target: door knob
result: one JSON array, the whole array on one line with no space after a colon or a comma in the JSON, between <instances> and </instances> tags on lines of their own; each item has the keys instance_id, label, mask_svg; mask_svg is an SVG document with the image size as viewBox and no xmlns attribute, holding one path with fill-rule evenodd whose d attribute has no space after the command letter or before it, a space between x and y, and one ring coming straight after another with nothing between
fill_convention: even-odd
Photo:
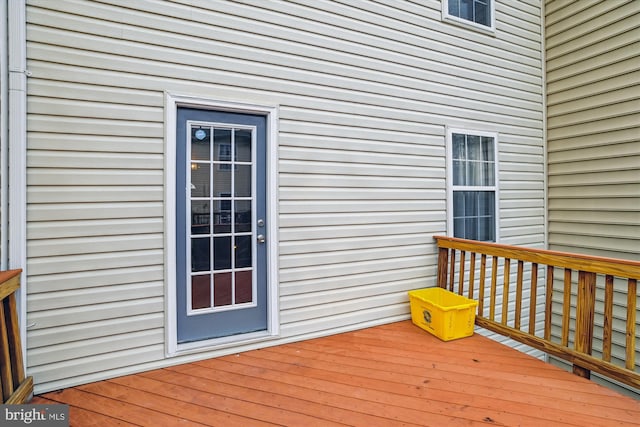
<instances>
[{"instance_id":1,"label":"door knob","mask_svg":"<svg viewBox=\"0 0 640 427\"><path fill-rule=\"evenodd\" d=\"M259 234L257 237L257 242L260 243L265 243L265 236L263 234Z\"/></svg>"}]
</instances>

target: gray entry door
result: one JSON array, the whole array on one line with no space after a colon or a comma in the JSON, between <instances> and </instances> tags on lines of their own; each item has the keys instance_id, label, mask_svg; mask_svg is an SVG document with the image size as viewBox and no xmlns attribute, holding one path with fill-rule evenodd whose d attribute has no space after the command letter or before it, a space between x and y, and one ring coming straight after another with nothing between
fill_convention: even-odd
<instances>
[{"instance_id":1,"label":"gray entry door","mask_svg":"<svg viewBox=\"0 0 640 427\"><path fill-rule=\"evenodd\" d=\"M266 116L178 107L177 121L176 208L176 252L177 342L184 343L267 330L267 307L266 192Z\"/></svg>"}]
</instances>

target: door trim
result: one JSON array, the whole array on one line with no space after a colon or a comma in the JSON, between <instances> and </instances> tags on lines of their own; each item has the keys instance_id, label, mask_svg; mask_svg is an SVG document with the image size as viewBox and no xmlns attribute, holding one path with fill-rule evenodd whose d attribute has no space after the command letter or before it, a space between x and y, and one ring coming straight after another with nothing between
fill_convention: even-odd
<instances>
[{"instance_id":1,"label":"door trim","mask_svg":"<svg viewBox=\"0 0 640 427\"><path fill-rule=\"evenodd\" d=\"M188 95L182 95L165 92L165 173L164 178L165 198L164 213L165 217L164 231L165 319L165 357L173 357L191 353L207 351L276 338L279 334L278 251L277 178L277 163L278 107L218 100ZM176 216L175 212L176 196L176 168L175 164L177 113L178 106L219 111L245 113L265 116L267 121L266 148L266 178L267 190L266 199L267 233L270 237L267 241L267 330L263 331L218 338L189 343L177 344L176 273Z\"/></svg>"}]
</instances>

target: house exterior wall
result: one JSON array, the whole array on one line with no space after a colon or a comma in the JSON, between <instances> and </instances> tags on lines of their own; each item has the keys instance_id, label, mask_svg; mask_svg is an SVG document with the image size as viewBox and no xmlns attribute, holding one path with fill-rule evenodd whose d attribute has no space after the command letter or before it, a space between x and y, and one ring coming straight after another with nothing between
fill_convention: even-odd
<instances>
[{"instance_id":1,"label":"house exterior wall","mask_svg":"<svg viewBox=\"0 0 640 427\"><path fill-rule=\"evenodd\" d=\"M40 392L107 377L252 348L248 345L165 359L165 166L164 93L169 92L226 101L278 106L279 115L277 181L280 336L269 345L409 318L407 290L435 285L436 253L431 235L446 233L446 126L499 133L499 233L504 243L543 247L545 214L541 13L539 1L496 2L496 33L489 34L442 21L440 1L209 1L29 0L27 9L28 67L32 74L28 87L28 370Z\"/></svg>"},{"instance_id":2,"label":"house exterior wall","mask_svg":"<svg viewBox=\"0 0 640 427\"><path fill-rule=\"evenodd\" d=\"M636 260L640 260L640 72L640 3L636 1L588 1L572 2L546 1L546 66L547 70L549 242L550 249ZM622 325L622 333L613 335L620 347L624 345L625 308L618 305L614 316ZM625 304L625 295L619 295L618 304ZM619 347L613 353L624 355L624 350ZM603 315L599 302L597 317Z\"/></svg>"},{"instance_id":3,"label":"house exterior wall","mask_svg":"<svg viewBox=\"0 0 640 427\"><path fill-rule=\"evenodd\" d=\"M640 60L640 43L638 36L640 17L640 3L633 1L609 1L551 2L547 4L546 29L547 56L549 197L549 244L553 249L574 251L636 260L640 259L640 135L640 114L638 64Z\"/></svg>"},{"instance_id":4,"label":"house exterior wall","mask_svg":"<svg viewBox=\"0 0 640 427\"><path fill-rule=\"evenodd\" d=\"M6 160L8 133L8 66L7 61L8 53L7 8L4 2L0 7L0 21L2 25L0 28L0 189L2 189L0 196L0 266L5 268L7 255L6 251L7 231L6 213L7 207L3 195L6 194L7 185L6 178L8 171Z\"/></svg>"}]
</instances>

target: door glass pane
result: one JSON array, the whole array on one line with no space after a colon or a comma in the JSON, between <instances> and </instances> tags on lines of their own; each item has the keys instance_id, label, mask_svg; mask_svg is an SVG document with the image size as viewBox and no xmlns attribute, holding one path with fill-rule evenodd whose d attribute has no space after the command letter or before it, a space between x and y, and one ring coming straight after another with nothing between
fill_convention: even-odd
<instances>
[{"instance_id":1,"label":"door glass pane","mask_svg":"<svg viewBox=\"0 0 640 427\"><path fill-rule=\"evenodd\" d=\"M214 131L214 145L213 149L214 161L218 161L231 162L231 151L232 133L231 129L223 129L215 128Z\"/></svg>"},{"instance_id":2,"label":"door glass pane","mask_svg":"<svg viewBox=\"0 0 640 427\"><path fill-rule=\"evenodd\" d=\"M208 200L204 201L200 200L191 201L191 234L210 234L210 215L209 206L210 202Z\"/></svg>"},{"instance_id":3,"label":"door glass pane","mask_svg":"<svg viewBox=\"0 0 640 427\"><path fill-rule=\"evenodd\" d=\"M214 237L214 270L226 270L231 269L231 237Z\"/></svg>"},{"instance_id":4,"label":"door glass pane","mask_svg":"<svg viewBox=\"0 0 640 427\"><path fill-rule=\"evenodd\" d=\"M191 160L196 160L209 161L211 148L210 142L211 128L207 127L195 126L191 128Z\"/></svg>"},{"instance_id":5,"label":"door glass pane","mask_svg":"<svg viewBox=\"0 0 640 427\"><path fill-rule=\"evenodd\" d=\"M213 192L215 195L220 194L231 194L231 178L232 180L231 168L223 168L230 165L221 164L213 166Z\"/></svg>"},{"instance_id":6,"label":"door glass pane","mask_svg":"<svg viewBox=\"0 0 640 427\"><path fill-rule=\"evenodd\" d=\"M252 259L252 241L251 236L237 236L235 239L235 268L242 268L251 267Z\"/></svg>"},{"instance_id":7,"label":"door glass pane","mask_svg":"<svg viewBox=\"0 0 640 427\"><path fill-rule=\"evenodd\" d=\"M240 271L235 273L235 285L236 289L235 298L235 303L238 304L244 303L248 303L253 301L253 273L250 269L250 271Z\"/></svg>"},{"instance_id":8,"label":"door glass pane","mask_svg":"<svg viewBox=\"0 0 640 427\"><path fill-rule=\"evenodd\" d=\"M232 273L219 273L214 275L214 306L216 307L230 305L232 304Z\"/></svg>"},{"instance_id":9,"label":"door glass pane","mask_svg":"<svg viewBox=\"0 0 640 427\"><path fill-rule=\"evenodd\" d=\"M201 163L191 162L191 197L209 197L210 191L210 165L207 163Z\"/></svg>"},{"instance_id":10,"label":"door glass pane","mask_svg":"<svg viewBox=\"0 0 640 427\"><path fill-rule=\"evenodd\" d=\"M251 146L252 144L252 131L247 129L243 129L241 130L236 130L235 135L235 160L239 162L251 162L252 158Z\"/></svg>"},{"instance_id":11,"label":"door glass pane","mask_svg":"<svg viewBox=\"0 0 640 427\"><path fill-rule=\"evenodd\" d=\"M221 198L214 200L214 233L218 234L225 233L230 233L232 224L231 217L231 197L223 197L226 196L230 196L230 194L225 194L223 193Z\"/></svg>"},{"instance_id":12,"label":"door glass pane","mask_svg":"<svg viewBox=\"0 0 640 427\"><path fill-rule=\"evenodd\" d=\"M210 275L198 275L196 276L192 276L191 291L191 299L192 309L198 309L209 308L211 305L211 296Z\"/></svg>"},{"instance_id":13,"label":"door glass pane","mask_svg":"<svg viewBox=\"0 0 640 427\"><path fill-rule=\"evenodd\" d=\"M251 197L251 190L252 176L251 172L252 168L251 165L236 165L234 185L235 193L235 197Z\"/></svg>"},{"instance_id":14,"label":"door glass pane","mask_svg":"<svg viewBox=\"0 0 640 427\"><path fill-rule=\"evenodd\" d=\"M251 202L250 200L244 200L240 201L235 201L235 232L251 232L252 219Z\"/></svg>"},{"instance_id":15,"label":"door glass pane","mask_svg":"<svg viewBox=\"0 0 640 427\"><path fill-rule=\"evenodd\" d=\"M206 237L199 237L197 238L191 238L191 252L192 270L193 272L204 271L210 271L210 239Z\"/></svg>"}]
</instances>

